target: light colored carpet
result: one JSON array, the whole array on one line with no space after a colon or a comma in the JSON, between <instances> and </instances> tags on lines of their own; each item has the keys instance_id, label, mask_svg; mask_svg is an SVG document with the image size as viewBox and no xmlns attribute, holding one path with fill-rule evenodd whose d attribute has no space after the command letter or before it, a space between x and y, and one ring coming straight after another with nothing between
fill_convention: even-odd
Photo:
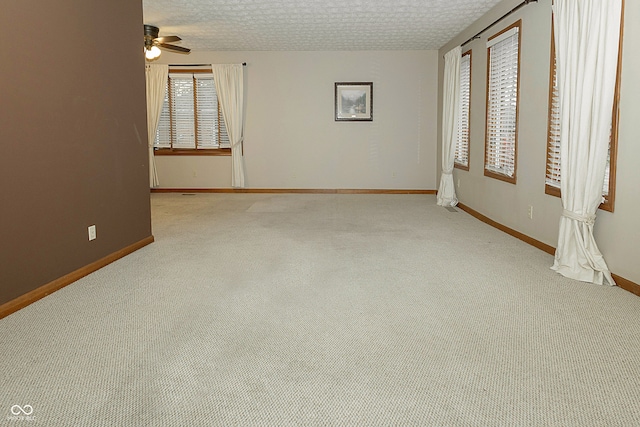
<instances>
[{"instance_id":1,"label":"light colored carpet","mask_svg":"<svg viewBox=\"0 0 640 427\"><path fill-rule=\"evenodd\" d=\"M12 405L32 405L35 426L267 426L310 425L357 426L640 426L640 299L624 290L569 281L551 271L552 257L461 213L435 206L435 196L385 195L155 194L152 198L155 243L0 321L0 425L32 425L10 417Z\"/></svg>"}]
</instances>

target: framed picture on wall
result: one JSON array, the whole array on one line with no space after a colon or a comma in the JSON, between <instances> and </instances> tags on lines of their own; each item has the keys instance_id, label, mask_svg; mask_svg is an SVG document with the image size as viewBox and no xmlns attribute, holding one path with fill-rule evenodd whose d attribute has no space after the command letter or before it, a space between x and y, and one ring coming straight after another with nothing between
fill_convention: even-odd
<instances>
[{"instance_id":1,"label":"framed picture on wall","mask_svg":"<svg viewBox=\"0 0 640 427\"><path fill-rule=\"evenodd\" d=\"M335 82L335 121L373 121L373 82Z\"/></svg>"}]
</instances>

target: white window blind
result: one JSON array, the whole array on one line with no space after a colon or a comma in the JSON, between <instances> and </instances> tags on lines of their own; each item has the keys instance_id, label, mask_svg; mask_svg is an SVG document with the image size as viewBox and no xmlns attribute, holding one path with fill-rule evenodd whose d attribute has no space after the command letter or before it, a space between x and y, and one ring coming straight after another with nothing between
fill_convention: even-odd
<instances>
[{"instance_id":1,"label":"white window blind","mask_svg":"<svg viewBox=\"0 0 640 427\"><path fill-rule=\"evenodd\" d=\"M195 142L194 111L194 88L193 75L189 74L169 74L170 98L170 102L172 118L172 147L180 149L192 149L196 147Z\"/></svg>"},{"instance_id":2,"label":"white window blind","mask_svg":"<svg viewBox=\"0 0 640 427\"><path fill-rule=\"evenodd\" d=\"M460 64L460 90L459 111L458 132L457 136L454 160L455 164L463 167L468 168L469 164L469 139L470 109L471 71L471 50L462 56Z\"/></svg>"},{"instance_id":3,"label":"white window blind","mask_svg":"<svg viewBox=\"0 0 640 427\"><path fill-rule=\"evenodd\" d=\"M494 174L510 182L515 182L515 176L517 145L517 124L519 64L519 22L518 24L487 43L489 60L488 69L486 140L485 153L485 173Z\"/></svg>"},{"instance_id":4,"label":"white window blind","mask_svg":"<svg viewBox=\"0 0 640 427\"><path fill-rule=\"evenodd\" d=\"M228 148L230 144L220 109L212 73L173 72L169 74L167 89L154 144L156 149L205 149Z\"/></svg>"},{"instance_id":5,"label":"white window blind","mask_svg":"<svg viewBox=\"0 0 640 427\"><path fill-rule=\"evenodd\" d=\"M560 156L560 127L559 104L559 96L557 83L556 64L556 60L554 55L552 67L551 96L550 95L548 134L547 160L546 177L545 184L559 190L561 186L561 182L560 167L561 163ZM610 184L611 154L611 137L610 135L609 147L603 187L603 195L606 199L609 193Z\"/></svg>"},{"instance_id":6,"label":"white window blind","mask_svg":"<svg viewBox=\"0 0 640 427\"><path fill-rule=\"evenodd\" d=\"M161 148L171 148L171 121L169 105L169 98L168 81L167 84L167 88L165 88L165 93L164 98L163 105L157 129L154 143L154 147Z\"/></svg>"},{"instance_id":7,"label":"white window blind","mask_svg":"<svg viewBox=\"0 0 640 427\"><path fill-rule=\"evenodd\" d=\"M546 184L559 189L561 180L560 171L560 128L559 105L559 100L556 70L556 61L554 56L552 65L553 69L552 74L549 118L548 131L547 163L546 176Z\"/></svg>"},{"instance_id":8,"label":"white window blind","mask_svg":"<svg viewBox=\"0 0 640 427\"><path fill-rule=\"evenodd\" d=\"M196 123L197 136L196 140L198 148L218 148L218 143L217 139L218 131L218 102L212 75L206 75L199 74L194 76L196 93L195 97L197 106L195 119Z\"/></svg>"},{"instance_id":9,"label":"white window blind","mask_svg":"<svg viewBox=\"0 0 640 427\"><path fill-rule=\"evenodd\" d=\"M230 148L231 146L229 138L226 127L221 108L218 108L218 121L220 129L219 136L219 144L220 148Z\"/></svg>"}]
</instances>

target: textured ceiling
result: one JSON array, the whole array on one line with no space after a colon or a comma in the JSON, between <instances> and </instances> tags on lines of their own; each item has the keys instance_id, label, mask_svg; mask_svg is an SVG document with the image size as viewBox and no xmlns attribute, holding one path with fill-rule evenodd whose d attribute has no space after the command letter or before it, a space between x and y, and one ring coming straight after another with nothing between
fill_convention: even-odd
<instances>
[{"instance_id":1,"label":"textured ceiling","mask_svg":"<svg viewBox=\"0 0 640 427\"><path fill-rule=\"evenodd\" d=\"M199 51L280 51L391 50L423 50L438 49L495 5L501 0L143 0L145 23L160 27L160 35L178 35L184 40L177 44Z\"/></svg>"}]
</instances>

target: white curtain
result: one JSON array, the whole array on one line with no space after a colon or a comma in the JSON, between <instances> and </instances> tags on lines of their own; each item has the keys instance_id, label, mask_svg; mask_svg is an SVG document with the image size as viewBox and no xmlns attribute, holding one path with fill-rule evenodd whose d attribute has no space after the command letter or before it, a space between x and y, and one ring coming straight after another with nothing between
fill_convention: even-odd
<instances>
[{"instance_id":1,"label":"white curtain","mask_svg":"<svg viewBox=\"0 0 640 427\"><path fill-rule=\"evenodd\" d=\"M602 201L602 192L610 134L615 87L621 15L621 0L555 0L554 11L555 42L560 108L561 184L563 211L561 219L558 244L552 269L567 277L587 282L615 285L607 265L595 242L593 231L597 208Z\"/></svg>"},{"instance_id":2,"label":"white curtain","mask_svg":"<svg viewBox=\"0 0 640 427\"><path fill-rule=\"evenodd\" d=\"M455 192L453 176L455 150L458 127L459 111L460 75L461 45L445 54L443 96L442 141L442 173L439 188L437 195L437 204L441 206L456 206L458 202Z\"/></svg>"},{"instance_id":3,"label":"white curtain","mask_svg":"<svg viewBox=\"0 0 640 427\"><path fill-rule=\"evenodd\" d=\"M153 145L164 101L168 77L168 65L164 64L147 64L145 69L146 73L146 92L147 114L148 140L149 165L150 181L150 188L157 187L159 184L155 162Z\"/></svg>"},{"instance_id":4,"label":"white curtain","mask_svg":"<svg viewBox=\"0 0 640 427\"><path fill-rule=\"evenodd\" d=\"M232 187L241 188L245 187L245 179L242 149L244 129L244 86L243 65L239 64L214 64L212 67L216 89L231 146L232 160Z\"/></svg>"}]
</instances>

